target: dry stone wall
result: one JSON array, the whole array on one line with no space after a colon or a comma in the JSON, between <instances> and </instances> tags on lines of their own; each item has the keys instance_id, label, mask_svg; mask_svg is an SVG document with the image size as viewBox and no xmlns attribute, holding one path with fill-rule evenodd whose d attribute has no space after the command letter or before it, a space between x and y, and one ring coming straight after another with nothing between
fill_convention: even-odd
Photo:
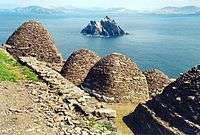
<instances>
[{"instance_id":1,"label":"dry stone wall","mask_svg":"<svg viewBox=\"0 0 200 135\"><path fill-rule=\"evenodd\" d=\"M89 71L100 58L99 56L98 56L93 52L89 50L85 49L81 49L77 51L76 51L73 53L71 55L67 60L64 65L61 71L61 74L67 79L72 82L76 85L78 86L82 84L87 75Z\"/></svg>"},{"instance_id":2,"label":"dry stone wall","mask_svg":"<svg viewBox=\"0 0 200 135\"><path fill-rule=\"evenodd\" d=\"M107 108L105 104L98 101L93 97L86 93L78 87L66 79L60 74L54 70L53 70L47 66L47 63L39 61L33 57L20 57L20 63L25 64L34 70L39 76L43 80L47 83L50 88L48 92L51 96L47 98L39 96L38 100L42 100L44 98L45 102L55 102L52 104L48 104L47 109L46 115L49 121L48 125L51 127L59 127L63 134L84 135L98 135L103 134L108 135L112 135L116 134L116 130L114 120L116 116L116 111L111 109ZM48 108L52 108L50 110L53 110L53 112L48 110Z\"/></svg>"},{"instance_id":3,"label":"dry stone wall","mask_svg":"<svg viewBox=\"0 0 200 135\"><path fill-rule=\"evenodd\" d=\"M165 87L171 83L171 82L167 75L164 74L164 73L157 69L152 69L154 70L149 70L142 73L145 75L145 76L147 80L149 92L149 94L152 98L153 97L161 93L162 93L162 91Z\"/></svg>"},{"instance_id":4,"label":"dry stone wall","mask_svg":"<svg viewBox=\"0 0 200 135\"><path fill-rule=\"evenodd\" d=\"M83 84L84 89L89 89L100 95L102 95L109 98L114 98L113 102L127 102L144 101L148 99L148 88L145 76L142 73L138 68L136 64L132 62L133 61L129 58L128 58L121 54L114 53L105 57L100 60L92 67L87 76Z\"/></svg>"},{"instance_id":5,"label":"dry stone wall","mask_svg":"<svg viewBox=\"0 0 200 135\"><path fill-rule=\"evenodd\" d=\"M6 44L5 46L7 51L16 58L22 56L31 56L35 57L39 60L52 63L58 63L62 62L62 60L61 56L58 52L54 45L54 43L51 38L47 30L39 23L34 21L30 21L22 24L9 38L6 42Z\"/></svg>"},{"instance_id":6,"label":"dry stone wall","mask_svg":"<svg viewBox=\"0 0 200 135\"><path fill-rule=\"evenodd\" d=\"M200 134L200 64L182 75L174 82L167 86L164 90L162 94L158 95L144 104L139 105L133 113L124 118L126 123L134 130L136 135L139 134L147 135L150 133L165 135L171 134L173 135L177 134L198 135ZM172 127L177 130L171 130L171 133L165 132L165 131ZM161 122L158 122L155 118ZM160 129L160 125L162 126Z\"/></svg>"}]
</instances>

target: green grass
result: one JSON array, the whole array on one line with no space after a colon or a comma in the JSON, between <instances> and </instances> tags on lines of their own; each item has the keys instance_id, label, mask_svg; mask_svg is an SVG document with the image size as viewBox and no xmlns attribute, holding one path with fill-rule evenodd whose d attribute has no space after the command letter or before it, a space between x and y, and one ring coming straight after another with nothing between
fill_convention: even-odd
<instances>
[{"instance_id":1,"label":"green grass","mask_svg":"<svg viewBox=\"0 0 200 135\"><path fill-rule=\"evenodd\" d=\"M112 124L107 121L99 121L97 122L95 118L90 118L89 121L89 123L87 123L86 127L92 128L90 127L95 128L102 130L107 129L111 131L115 131L116 130L113 126Z\"/></svg>"},{"instance_id":2,"label":"green grass","mask_svg":"<svg viewBox=\"0 0 200 135\"><path fill-rule=\"evenodd\" d=\"M111 131L115 131L115 127L114 129L112 124L107 122L102 122L104 123L99 123L97 126L98 129L104 129L105 128Z\"/></svg>"},{"instance_id":3,"label":"green grass","mask_svg":"<svg viewBox=\"0 0 200 135\"><path fill-rule=\"evenodd\" d=\"M0 50L0 81L12 81L27 80L38 81L38 77L37 76L32 70L25 66L23 66L15 60L9 56L9 55L5 50L1 49Z\"/></svg>"}]
</instances>

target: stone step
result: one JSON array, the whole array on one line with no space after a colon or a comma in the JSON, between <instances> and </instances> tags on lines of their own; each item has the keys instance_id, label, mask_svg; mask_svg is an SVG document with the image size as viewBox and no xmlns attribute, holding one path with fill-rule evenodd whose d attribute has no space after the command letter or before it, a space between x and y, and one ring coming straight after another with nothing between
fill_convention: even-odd
<instances>
[{"instance_id":1,"label":"stone step","mask_svg":"<svg viewBox=\"0 0 200 135\"><path fill-rule=\"evenodd\" d=\"M200 86L193 84L188 84L188 82L186 81L182 83L180 84L182 85L176 84L171 84L171 86L165 88L167 89L160 95L156 97L159 101L167 105L175 112L176 112L185 118L196 124L200 125L200 96L199 92L198 87L200 88ZM195 80L194 78L194 82L196 82ZM155 98L154 100L156 100Z\"/></svg>"},{"instance_id":2,"label":"stone step","mask_svg":"<svg viewBox=\"0 0 200 135\"><path fill-rule=\"evenodd\" d=\"M173 127L167 122L157 116L152 110L148 108L149 107L143 104L140 104L135 110L135 111L124 118L124 121L130 128L134 133L136 135L186 135L185 133L174 127Z\"/></svg>"},{"instance_id":3,"label":"stone step","mask_svg":"<svg viewBox=\"0 0 200 135\"><path fill-rule=\"evenodd\" d=\"M160 102L160 101L153 100L147 104L148 108L153 111L156 115L156 116L161 118L163 120L167 122L172 126L177 128L181 131L187 134L189 134L193 135L199 133L200 133L200 126L199 126L196 124L182 117L182 116L175 112L171 110L170 106Z\"/></svg>"}]
</instances>

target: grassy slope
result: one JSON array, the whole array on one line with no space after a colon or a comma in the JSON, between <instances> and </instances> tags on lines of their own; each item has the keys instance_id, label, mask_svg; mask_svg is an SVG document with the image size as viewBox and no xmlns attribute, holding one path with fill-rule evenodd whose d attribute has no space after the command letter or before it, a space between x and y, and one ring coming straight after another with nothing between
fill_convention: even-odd
<instances>
[{"instance_id":1,"label":"grassy slope","mask_svg":"<svg viewBox=\"0 0 200 135\"><path fill-rule=\"evenodd\" d=\"M32 70L25 66L23 66L20 64L15 60L11 57L9 55L5 50L0 48L0 81L11 81L26 80L30 80L37 81L38 79L36 74L32 72Z\"/></svg>"}]
</instances>

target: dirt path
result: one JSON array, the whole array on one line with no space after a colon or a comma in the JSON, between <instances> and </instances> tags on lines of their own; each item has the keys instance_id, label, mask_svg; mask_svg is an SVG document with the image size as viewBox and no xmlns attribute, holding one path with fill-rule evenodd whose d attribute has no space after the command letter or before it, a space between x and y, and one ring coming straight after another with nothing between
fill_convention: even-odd
<instances>
[{"instance_id":1,"label":"dirt path","mask_svg":"<svg viewBox=\"0 0 200 135\"><path fill-rule=\"evenodd\" d=\"M0 82L0 134L3 135L50 135L54 135L57 133L56 129L51 128L45 125L45 119L42 118L41 113L39 113L37 109L37 105L34 101L33 95L29 94L30 90L37 89L40 87L33 86L36 84L31 84L33 85L32 89L31 87L27 87L27 82L14 83L12 82Z\"/></svg>"}]
</instances>

